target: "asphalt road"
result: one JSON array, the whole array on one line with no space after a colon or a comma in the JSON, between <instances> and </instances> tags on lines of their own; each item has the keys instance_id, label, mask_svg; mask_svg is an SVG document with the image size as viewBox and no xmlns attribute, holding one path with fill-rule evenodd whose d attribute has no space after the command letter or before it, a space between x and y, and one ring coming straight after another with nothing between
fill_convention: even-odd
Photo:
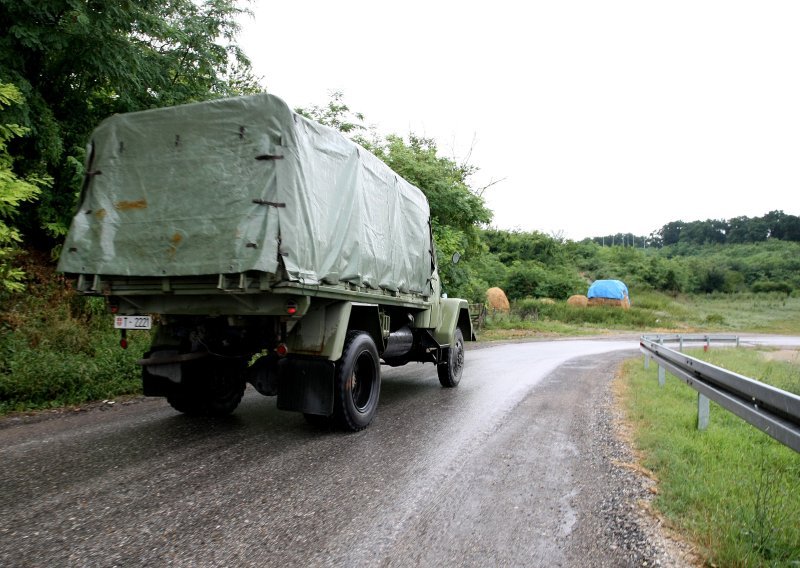
<instances>
[{"instance_id":1,"label":"asphalt road","mask_svg":"<svg viewBox=\"0 0 800 568\"><path fill-rule=\"evenodd\" d=\"M227 419L194 419L178 414L159 398L54 415L41 421L0 421L0 566L608 566L681 565L655 538L639 503L647 497L647 481L626 466L631 456L615 435L609 385L621 360L638 355L638 339L620 340L580 340L515 343L468 350L462 385L455 389L440 389L433 365L414 364L395 369L385 368L378 418L367 430L354 434L315 431L300 415L278 411L273 400L249 390L240 408Z\"/></svg>"}]
</instances>

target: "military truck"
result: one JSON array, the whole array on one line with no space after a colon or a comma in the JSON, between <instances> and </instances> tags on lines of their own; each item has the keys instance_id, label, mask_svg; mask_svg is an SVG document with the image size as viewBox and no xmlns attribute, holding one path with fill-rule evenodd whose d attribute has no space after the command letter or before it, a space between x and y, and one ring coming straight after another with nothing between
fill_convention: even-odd
<instances>
[{"instance_id":1,"label":"military truck","mask_svg":"<svg viewBox=\"0 0 800 568\"><path fill-rule=\"evenodd\" d=\"M227 414L239 405L248 382L261 394L277 397L277 408L301 412L314 424L334 423L353 432L367 427L376 415L381 383L381 364L396 366L414 361L434 364L442 387L458 386L464 363L464 341L474 340L467 301L442 297L427 201L420 190L407 182L372 154L332 129L298 115L276 96L261 94L111 116L96 128L87 147L86 173L78 208L65 241L58 269L74 279L78 292L105 297L124 346L128 329L151 329L152 345L141 361L144 395L165 397L177 411L192 414Z\"/></svg>"}]
</instances>

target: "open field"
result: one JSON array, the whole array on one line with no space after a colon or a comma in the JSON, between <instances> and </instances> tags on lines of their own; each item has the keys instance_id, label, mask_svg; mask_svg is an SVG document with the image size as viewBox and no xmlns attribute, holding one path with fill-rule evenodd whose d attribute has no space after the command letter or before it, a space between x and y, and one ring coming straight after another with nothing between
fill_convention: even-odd
<instances>
[{"instance_id":1,"label":"open field","mask_svg":"<svg viewBox=\"0 0 800 568\"><path fill-rule=\"evenodd\" d=\"M565 301L523 300L514 302L509 313L500 312L490 313L480 335L481 339L488 340L557 335L580 335L627 331L641 333L666 332L688 333L695 332L753 332L787 334L800 334L800 297L789 297L784 294L720 294L671 296L655 292L645 292L637 294L632 293L633 303L629 310L608 306L578 307L567 305Z\"/></svg>"}]
</instances>

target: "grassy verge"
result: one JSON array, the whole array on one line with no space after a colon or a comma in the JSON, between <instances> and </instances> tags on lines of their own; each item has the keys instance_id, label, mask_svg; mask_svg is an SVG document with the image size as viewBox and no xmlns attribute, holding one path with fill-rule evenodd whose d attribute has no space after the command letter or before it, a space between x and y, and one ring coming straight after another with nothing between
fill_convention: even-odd
<instances>
[{"instance_id":1,"label":"grassy verge","mask_svg":"<svg viewBox=\"0 0 800 568\"><path fill-rule=\"evenodd\" d=\"M800 566L800 458L797 454L715 404L711 403L711 421L707 431L696 430L697 392L668 374L665 387L658 386L656 365L645 371L641 358L626 363L620 380L621 401L633 430L634 442L642 457L642 465L653 472L659 482L659 492L654 504L673 528L688 536L699 548L709 566ZM698 351L691 355L800 394L800 366L797 359L786 361L772 360L762 352L744 349L718 349L705 353Z\"/></svg>"},{"instance_id":2,"label":"grassy verge","mask_svg":"<svg viewBox=\"0 0 800 568\"><path fill-rule=\"evenodd\" d=\"M112 328L111 316L107 313L103 300L82 298L70 291L52 271L27 267L31 279L28 293L1 298L0 325L0 415L12 412L61 407L141 392L140 370L135 363L150 344L147 332L129 332L129 347L126 351L119 346L119 333Z\"/></svg>"}]
</instances>

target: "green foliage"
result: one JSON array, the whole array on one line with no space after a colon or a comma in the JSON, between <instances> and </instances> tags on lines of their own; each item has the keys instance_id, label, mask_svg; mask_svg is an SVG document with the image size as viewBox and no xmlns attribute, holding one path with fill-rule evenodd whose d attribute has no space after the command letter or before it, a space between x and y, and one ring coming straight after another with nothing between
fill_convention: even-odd
<instances>
[{"instance_id":1,"label":"green foliage","mask_svg":"<svg viewBox=\"0 0 800 568\"><path fill-rule=\"evenodd\" d=\"M13 173L13 160L7 149L9 141L27 134L28 130L16 124L5 124L0 121L0 292L18 292L24 289L22 282L24 273L13 265L13 261L18 251L18 247L22 240L20 232L14 224L21 204L35 200L41 192L41 188L48 186L48 180L34 176L22 178ZM6 108L13 104L19 105L23 103L23 99L18 89L12 85L0 83L0 113Z\"/></svg>"},{"instance_id":2,"label":"green foliage","mask_svg":"<svg viewBox=\"0 0 800 568\"><path fill-rule=\"evenodd\" d=\"M471 189L467 180L476 170L468 164L459 164L450 159L439 156L434 139L418 137L412 134L407 141L398 136L389 135L383 145L370 147L373 152L402 177L421 189L428 199L435 233L445 227L461 233L464 239L462 245L474 250L478 245L479 226L490 222L492 217L491 211L487 209L483 198Z\"/></svg>"},{"instance_id":3,"label":"green foliage","mask_svg":"<svg viewBox=\"0 0 800 568\"><path fill-rule=\"evenodd\" d=\"M496 254L499 261L508 264L518 261L537 261L545 265L563 263L565 256L565 248L561 242L540 232L506 231L490 229L483 232L482 237L487 246L490 253Z\"/></svg>"},{"instance_id":4,"label":"green foliage","mask_svg":"<svg viewBox=\"0 0 800 568\"><path fill-rule=\"evenodd\" d=\"M572 333L578 331L609 329L643 330L675 325L675 321L663 311L652 307L635 306L627 310L613 306L599 306L579 307L569 305L562 301L555 301L532 298L526 298L512 302L510 314L492 313L487 322L487 328L492 329L504 328L529 329L534 330L542 326L549 328L551 323L558 322L567 326L561 332Z\"/></svg>"},{"instance_id":5,"label":"green foliage","mask_svg":"<svg viewBox=\"0 0 800 568\"><path fill-rule=\"evenodd\" d=\"M793 290L793 286L787 282L759 281L753 284L751 288L754 293L769 293L778 292L786 294L787 296L791 294Z\"/></svg>"},{"instance_id":6,"label":"green foliage","mask_svg":"<svg viewBox=\"0 0 800 568\"><path fill-rule=\"evenodd\" d=\"M732 244L755 243L775 239L796 242L800 241L800 217L787 214L782 211L772 211L761 217L750 218L745 216L736 217L729 220L711 220L686 222L676 221L664 225L650 242L659 246L669 246L679 244L689 244L695 246L701 246L711 244Z\"/></svg>"},{"instance_id":7,"label":"green foliage","mask_svg":"<svg viewBox=\"0 0 800 568\"><path fill-rule=\"evenodd\" d=\"M128 350L120 349L118 332L112 328L103 300L82 298L69 291L62 280L54 277L51 271L31 266L27 271L31 277L28 293L9 296L5 299L0 317L0 415L10 412L77 404L141 391L140 368L135 364L149 344L149 335L144 332L130 332Z\"/></svg>"},{"instance_id":8,"label":"green foliage","mask_svg":"<svg viewBox=\"0 0 800 568\"><path fill-rule=\"evenodd\" d=\"M37 244L52 246L55 238L63 234L74 207L82 176L83 150L93 128L110 114L170 105L259 90L248 60L234 42L240 16L245 12L235 0L143 0L120 2L113 0L0 0L0 81L16 85L26 100L13 112L12 121L30 130L31 135L9 147L16 173L22 177L50 175L53 187L43 191L37 208L22 208L20 221L29 235L38 235Z\"/></svg>"},{"instance_id":9,"label":"green foliage","mask_svg":"<svg viewBox=\"0 0 800 568\"><path fill-rule=\"evenodd\" d=\"M364 121L364 117L363 113L351 111L349 107L344 101L344 94L340 91L335 91L330 94L330 99L325 106L314 105L309 109L299 107L294 110L299 114L322 124L336 129L345 134L355 134L365 130Z\"/></svg>"},{"instance_id":10,"label":"green foliage","mask_svg":"<svg viewBox=\"0 0 800 568\"><path fill-rule=\"evenodd\" d=\"M655 505L672 526L687 534L700 549L706 564L721 566L792 566L800 563L800 526L795 522L800 514L800 495L797 491L797 480L800 475L800 455L752 427L736 416L712 403L710 425L706 431L696 430L697 392L669 375L664 387L658 386L656 365L645 371L639 358L625 365L623 377L624 399L628 419L633 423L635 443L644 456L644 465L653 471L659 482L659 490ZM691 352L694 356L784 389L800 393L800 368L797 364L770 361L757 351L725 348Z\"/></svg>"},{"instance_id":11,"label":"green foliage","mask_svg":"<svg viewBox=\"0 0 800 568\"><path fill-rule=\"evenodd\" d=\"M512 301L510 313L493 312L487 320L481 338L496 339L534 335L545 332L573 335L599 332L612 329L642 332L665 331L682 333L719 331L730 332L738 331L795 334L800 333L800 298L788 297L784 294L743 294L675 295L644 289L632 288L633 305L627 310L612 306L600 306L580 307L567 305L565 301L537 298L528 298Z\"/></svg>"},{"instance_id":12,"label":"green foliage","mask_svg":"<svg viewBox=\"0 0 800 568\"><path fill-rule=\"evenodd\" d=\"M574 294L585 292L587 286L585 281L579 277L575 271L567 267L559 265L548 267L541 263L533 261L518 263L510 268L503 287L509 299L517 299L529 297L540 298L565 299Z\"/></svg>"}]
</instances>

